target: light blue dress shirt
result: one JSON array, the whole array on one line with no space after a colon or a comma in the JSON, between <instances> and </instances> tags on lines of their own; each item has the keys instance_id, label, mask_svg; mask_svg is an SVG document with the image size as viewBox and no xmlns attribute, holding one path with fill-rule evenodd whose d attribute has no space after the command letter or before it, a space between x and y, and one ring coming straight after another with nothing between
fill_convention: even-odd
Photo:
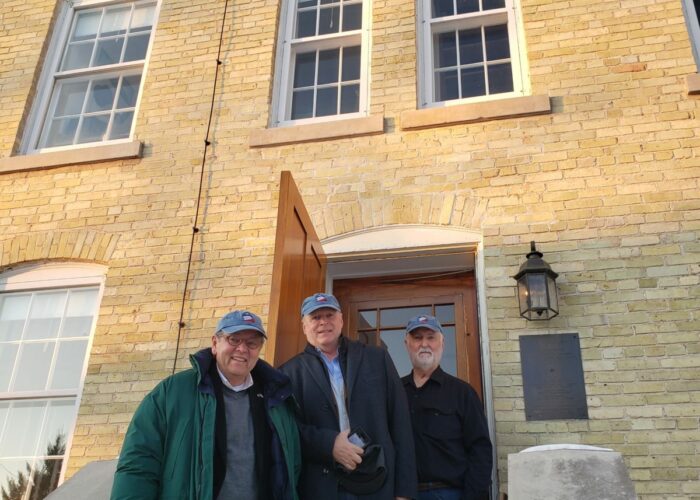
<instances>
[{"instance_id":1,"label":"light blue dress shirt","mask_svg":"<svg viewBox=\"0 0 700 500\"><path fill-rule=\"evenodd\" d=\"M340 365L340 360L338 354L331 362L322 351L318 350L328 371L330 380L338 411L340 430L341 432L350 428L349 418L346 406L345 395L345 388L344 381Z\"/></svg>"}]
</instances>

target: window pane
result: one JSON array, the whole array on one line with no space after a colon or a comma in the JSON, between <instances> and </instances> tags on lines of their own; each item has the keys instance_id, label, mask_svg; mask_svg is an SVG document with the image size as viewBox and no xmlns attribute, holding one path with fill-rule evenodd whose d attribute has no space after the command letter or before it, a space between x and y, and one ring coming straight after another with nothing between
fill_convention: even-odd
<instances>
[{"instance_id":1,"label":"window pane","mask_svg":"<svg viewBox=\"0 0 700 500\"><path fill-rule=\"evenodd\" d=\"M95 58L93 66L99 66L111 64L115 64L120 63L122 47L124 43L124 38L118 38L114 39L110 39L98 41Z\"/></svg>"},{"instance_id":2,"label":"window pane","mask_svg":"<svg viewBox=\"0 0 700 500\"><path fill-rule=\"evenodd\" d=\"M99 11L89 12L79 13L77 16L71 41L79 41L93 39L96 37L97 31L102 13Z\"/></svg>"},{"instance_id":3,"label":"window pane","mask_svg":"<svg viewBox=\"0 0 700 500\"><path fill-rule=\"evenodd\" d=\"M86 112L92 112L110 110L112 109L118 81L118 78L106 79L93 81L87 100Z\"/></svg>"},{"instance_id":4,"label":"window pane","mask_svg":"<svg viewBox=\"0 0 700 500\"><path fill-rule=\"evenodd\" d=\"M129 137L134 113L132 110L127 112L115 113L113 120L109 139L117 139ZM88 321L84 325L87 329L89 334ZM90 325L93 318L89 318Z\"/></svg>"},{"instance_id":5,"label":"window pane","mask_svg":"<svg viewBox=\"0 0 700 500\"><path fill-rule=\"evenodd\" d=\"M342 81L358 80L360 77L361 46L356 46L354 47L347 47L343 48L343 58L342 77Z\"/></svg>"},{"instance_id":6,"label":"window pane","mask_svg":"<svg viewBox=\"0 0 700 500\"><path fill-rule=\"evenodd\" d=\"M59 292L43 293L36 293L33 300L29 317L29 321L25 332L24 339L45 339L56 338L65 307L67 293L64 291Z\"/></svg>"},{"instance_id":7,"label":"window pane","mask_svg":"<svg viewBox=\"0 0 700 500\"><path fill-rule=\"evenodd\" d=\"M497 26L485 27L486 50L487 60L491 61L501 59L506 59L510 57L507 25L499 25Z\"/></svg>"},{"instance_id":8,"label":"window pane","mask_svg":"<svg viewBox=\"0 0 700 500\"><path fill-rule=\"evenodd\" d=\"M464 98L478 96L486 94L485 87L484 67L479 67L477 68L466 68L461 70L462 97Z\"/></svg>"},{"instance_id":9,"label":"window pane","mask_svg":"<svg viewBox=\"0 0 700 500\"><path fill-rule=\"evenodd\" d=\"M59 86L59 92L58 100L56 108L55 116L58 117L69 115L79 115L82 110L86 89L87 91L88 82L76 82L72 83L65 83Z\"/></svg>"},{"instance_id":10,"label":"window pane","mask_svg":"<svg viewBox=\"0 0 700 500\"><path fill-rule=\"evenodd\" d=\"M455 336L455 327L443 327L444 341L444 347L442 359L440 365L445 372L457 377L456 343Z\"/></svg>"},{"instance_id":11,"label":"window pane","mask_svg":"<svg viewBox=\"0 0 700 500\"><path fill-rule=\"evenodd\" d=\"M42 430L38 446L38 452L43 455L63 455L65 452L65 446L67 437L72 430L76 413L75 399L62 399L49 402L47 417L45 421L44 429Z\"/></svg>"},{"instance_id":12,"label":"window pane","mask_svg":"<svg viewBox=\"0 0 700 500\"><path fill-rule=\"evenodd\" d=\"M439 320L441 324L451 323L455 323L455 308L454 304L450 304L446 305L439 305L435 307L435 317Z\"/></svg>"},{"instance_id":13,"label":"window pane","mask_svg":"<svg viewBox=\"0 0 700 500\"><path fill-rule=\"evenodd\" d=\"M320 51L319 54L318 83L319 85L336 82L338 81L339 57L340 49L335 49Z\"/></svg>"},{"instance_id":14,"label":"window pane","mask_svg":"<svg viewBox=\"0 0 700 500\"><path fill-rule=\"evenodd\" d=\"M456 66L457 62L456 53L456 41L455 32L448 32L446 33L439 33L434 36L435 52L435 60L436 68L441 68L453 66Z\"/></svg>"},{"instance_id":15,"label":"window pane","mask_svg":"<svg viewBox=\"0 0 700 500\"><path fill-rule=\"evenodd\" d=\"M351 85L346 85L341 88L341 106L340 113L351 113L359 111L359 84L355 84Z\"/></svg>"},{"instance_id":16,"label":"window pane","mask_svg":"<svg viewBox=\"0 0 700 500\"><path fill-rule=\"evenodd\" d=\"M483 52L482 45L481 28L470 30L463 30L459 32L459 40L460 44L459 48L460 52L460 62L462 65L475 63L483 61Z\"/></svg>"},{"instance_id":17,"label":"window pane","mask_svg":"<svg viewBox=\"0 0 700 500\"><path fill-rule=\"evenodd\" d=\"M138 95L140 85L141 75L135 75L123 77L120 90L117 106L118 109L135 107Z\"/></svg>"},{"instance_id":18,"label":"window pane","mask_svg":"<svg viewBox=\"0 0 700 500\"><path fill-rule=\"evenodd\" d=\"M444 101L459 98L459 90L457 72L455 69L450 71L440 72L436 73L436 81L435 85L436 91L436 101Z\"/></svg>"},{"instance_id":19,"label":"window pane","mask_svg":"<svg viewBox=\"0 0 700 500\"><path fill-rule=\"evenodd\" d=\"M66 119L57 119L52 121L47 134L46 145L48 147L68 145L73 143L74 138L78 123L78 118L68 118Z\"/></svg>"},{"instance_id":20,"label":"window pane","mask_svg":"<svg viewBox=\"0 0 700 500\"><path fill-rule=\"evenodd\" d=\"M134 9L134 11L131 22L130 32L134 33L139 31L150 30L152 26L155 13L155 5L142 5Z\"/></svg>"},{"instance_id":21,"label":"window pane","mask_svg":"<svg viewBox=\"0 0 700 500\"><path fill-rule=\"evenodd\" d=\"M483 2L483 10L487 10L500 8L504 8L505 6L505 0L482 0Z\"/></svg>"},{"instance_id":22,"label":"window pane","mask_svg":"<svg viewBox=\"0 0 700 500\"><path fill-rule=\"evenodd\" d=\"M493 94L513 91L513 82L511 66L509 63L504 64L492 65L488 66L489 88L489 93Z\"/></svg>"},{"instance_id":23,"label":"window pane","mask_svg":"<svg viewBox=\"0 0 700 500\"><path fill-rule=\"evenodd\" d=\"M64 341L59 343L57 357L52 380L49 388L58 390L61 389L77 389L80 382L85 354L87 346L87 341Z\"/></svg>"},{"instance_id":24,"label":"window pane","mask_svg":"<svg viewBox=\"0 0 700 500\"><path fill-rule=\"evenodd\" d=\"M454 14L454 8L452 0L432 0L432 17L435 18L447 16L450 16Z\"/></svg>"},{"instance_id":25,"label":"window pane","mask_svg":"<svg viewBox=\"0 0 700 500\"><path fill-rule=\"evenodd\" d=\"M475 12L479 10L479 0L457 0L457 13L460 14Z\"/></svg>"},{"instance_id":26,"label":"window pane","mask_svg":"<svg viewBox=\"0 0 700 500\"><path fill-rule=\"evenodd\" d=\"M314 90L305 90L303 91L296 91L293 93L292 106L291 119L299 119L308 118L313 116L313 102Z\"/></svg>"},{"instance_id":27,"label":"window pane","mask_svg":"<svg viewBox=\"0 0 700 500\"><path fill-rule=\"evenodd\" d=\"M362 25L362 3L352 4L344 6L343 13L343 31L349 31L354 30L361 29Z\"/></svg>"},{"instance_id":28,"label":"window pane","mask_svg":"<svg viewBox=\"0 0 700 500\"><path fill-rule=\"evenodd\" d=\"M105 139L105 135L109 121L109 114L101 115L85 117L83 120L80 131L78 136L77 143L83 143L97 141L101 141Z\"/></svg>"},{"instance_id":29,"label":"window pane","mask_svg":"<svg viewBox=\"0 0 700 500\"><path fill-rule=\"evenodd\" d=\"M130 36L128 39L123 61L126 62L145 59L150 37L150 32L149 34L134 36Z\"/></svg>"},{"instance_id":30,"label":"window pane","mask_svg":"<svg viewBox=\"0 0 700 500\"><path fill-rule=\"evenodd\" d=\"M15 402L10 408L7 421L0 444L0 449L3 456L34 456L37 446L40 430L42 424L47 403L46 401L26 401L24 402Z\"/></svg>"},{"instance_id":31,"label":"window pane","mask_svg":"<svg viewBox=\"0 0 700 500\"><path fill-rule=\"evenodd\" d=\"M31 474L31 465L32 461L11 459L2 459L0 462L0 487L9 493L12 492L14 495L9 498L24 500L24 496L27 486L30 482L29 478Z\"/></svg>"},{"instance_id":32,"label":"window pane","mask_svg":"<svg viewBox=\"0 0 700 500\"><path fill-rule=\"evenodd\" d=\"M358 318L359 322L358 327L360 329L372 328L376 328L377 324L377 310L366 310L364 311L359 311Z\"/></svg>"},{"instance_id":33,"label":"window pane","mask_svg":"<svg viewBox=\"0 0 700 500\"><path fill-rule=\"evenodd\" d=\"M380 312L380 323L382 328L391 327L397 327L404 329L410 319L415 316L421 314L432 314L432 307L428 305L426 306L404 307L398 308L382 309Z\"/></svg>"},{"instance_id":34,"label":"window pane","mask_svg":"<svg viewBox=\"0 0 700 500\"><path fill-rule=\"evenodd\" d=\"M91 41L86 43L71 44L68 48L62 64L61 70L65 71L69 70L89 67L94 46L94 42Z\"/></svg>"},{"instance_id":35,"label":"window pane","mask_svg":"<svg viewBox=\"0 0 700 500\"><path fill-rule=\"evenodd\" d=\"M301 8L313 6L317 5L317 0L299 0L298 3L298 8Z\"/></svg>"},{"instance_id":36,"label":"window pane","mask_svg":"<svg viewBox=\"0 0 700 500\"><path fill-rule=\"evenodd\" d=\"M96 307L97 293L97 289L72 290L69 294L67 310L60 337L84 337L89 336Z\"/></svg>"},{"instance_id":37,"label":"window pane","mask_svg":"<svg viewBox=\"0 0 700 500\"><path fill-rule=\"evenodd\" d=\"M296 57L294 75L294 88L306 87L306 86L314 86L316 57L316 52L307 52L309 53L297 54Z\"/></svg>"},{"instance_id":38,"label":"window pane","mask_svg":"<svg viewBox=\"0 0 700 500\"><path fill-rule=\"evenodd\" d=\"M7 392L9 389L10 380L15 365L16 355L18 350L19 344L2 343L0 346L0 392ZM0 420L0 426L2 423Z\"/></svg>"},{"instance_id":39,"label":"window pane","mask_svg":"<svg viewBox=\"0 0 700 500\"><path fill-rule=\"evenodd\" d=\"M339 21L340 7L331 7L320 9L319 16L319 35L333 33L337 33L339 30Z\"/></svg>"},{"instance_id":40,"label":"window pane","mask_svg":"<svg viewBox=\"0 0 700 500\"><path fill-rule=\"evenodd\" d=\"M55 346L55 342L41 342L39 343L25 343L22 347L19 357L19 361L13 388L14 391L21 391L44 390L46 386L48 375Z\"/></svg>"},{"instance_id":41,"label":"window pane","mask_svg":"<svg viewBox=\"0 0 700 500\"><path fill-rule=\"evenodd\" d=\"M404 329L392 329L390 330L381 330L380 335L380 346L385 347L388 351L400 376L404 376L410 373L412 368L404 343L405 333Z\"/></svg>"},{"instance_id":42,"label":"window pane","mask_svg":"<svg viewBox=\"0 0 700 500\"><path fill-rule=\"evenodd\" d=\"M316 108L316 116L325 116L337 114L337 98L338 90L336 86L331 88L326 88L318 89L317 93Z\"/></svg>"},{"instance_id":43,"label":"window pane","mask_svg":"<svg viewBox=\"0 0 700 500\"><path fill-rule=\"evenodd\" d=\"M10 295L0 296L0 341L11 340L18 340L21 336L22 330L28 314L31 295L27 294L15 295Z\"/></svg>"},{"instance_id":44,"label":"window pane","mask_svg":"<svg viewBox=\"0 0 700 500\"><path fill-rule=\"evenodd\" d=\"M316 32L316 15L317 11L315 10L310 10L298 12L297 17L297 27L296 38L300 38L312 36L315 36Z\"/></svg>"},{"instance_id":45,"label":"window pane","mask_svg":"<svg viewBox=\"0 0 700 500\"><path fill-rule=\"evenodd\" d=\"M42 500L47 497L47 494L56 489L60 475L63 459L39 459L34 464L32 488L26 499L27 500Z\"/></svg>"},{"instance_id":46,"label":"window pane","mask_svg":"<svg viewBox=\"0 0 700 500\"><path fill-rule=\"evenodd\" d=\"M128 23L131 10L130 6L126 7L123 7L106 10L104 16L100 30L101 37L104 37L118 35L122 35L126 33Z\"/></svg>"}]
</instances>

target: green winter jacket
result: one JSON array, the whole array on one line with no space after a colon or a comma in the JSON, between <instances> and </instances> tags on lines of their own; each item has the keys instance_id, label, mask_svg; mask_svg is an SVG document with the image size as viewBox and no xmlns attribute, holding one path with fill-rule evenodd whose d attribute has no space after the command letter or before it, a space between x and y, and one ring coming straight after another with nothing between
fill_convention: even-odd
<instances>
[{"instance_id":1,"label":"green winter jacket","mask_svg":"<svg viewBox=\"0 0 700 500\"><path fill-rule=\"evenodd\" d=\"M213 360L210 349L205 349L190 357L193 368L166 378L147 395L136 411L126 434L115 474L111 500L213 500L213 485L214 435L216 415L216 399L213 386L208 373L209 367ZM301 466L299 437L294 416L294 403L288 378L259 359L252 373L254 380L263 382L265 403L269 424L274 437L272 441L272 462L282 466L272 468L270 479L274 498L281 500L298 500L296 488Z\"/></svg>"}]
</instances>

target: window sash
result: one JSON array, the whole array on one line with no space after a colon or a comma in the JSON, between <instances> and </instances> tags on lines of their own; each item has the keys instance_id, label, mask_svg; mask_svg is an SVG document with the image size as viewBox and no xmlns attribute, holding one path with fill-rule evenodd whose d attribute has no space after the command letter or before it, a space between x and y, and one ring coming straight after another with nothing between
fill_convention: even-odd
<instances>
[{"instance_id":1,"label":"window sash","mask_svg":"<svg viewBox=\"0 0 700 500\"><path fill-rule=\"evenodd\" d=\"M419 101L422 107L437 107L498 98L504 98L524 94L525 84L522 79L520 53L515 10L511 0L506 0L504 8L458 14L433 18L431 0L422 0L419 4L419 14L421 29L418 65L422 84L419 90ZM448 70L438 67L435 55L437 48L435 42L437 35L452 32L457 32L475 29L481 29L483 61L471 64L457 64L455 68L459 95L454 98L439 100L438 75ZM506 24L508 34L509 58L488 60L486 56L486 47L484 37L484 28ZM467 72L471 68L481 69L483 73L483 92L476 95L463 97L462 72ZM490 89L494 86L489 77L489 73L498 70L493 66L509 64L512 83L512 91L500 91L495 87L496 92L490 93ZM459 39L455 42L459 45Z\"/></svg>"},{"instance_id":2,"label":"window sash","mask_svg":"<svg viewBox=\"0 0 700 500\"><path fill-rule=\"evenodd\" d=\"M33 105L29 125L25 130L22 142L22 153L39 153L46 150L57 151L101 144L109 144L128 141L133 133L136 113L143 85L142 77L136 95L136 101L132 115L119 117L119 138L114 138L109 135L114 126L113 116L109 117L106 134L95 134L87 140L78 140L75 135L69 144L57 145L47 144L47 137L54 115L58 88L74 77L78 82L82 79L96 79L113 74L121 73L125 75L143 74L153 41L161 0L134 0L118 2L103 0L77 0L64 4L56 23L58 28L49 49L38 88L37 98ZM117 9L121 6L130 6L130 20L137 9L150 9L147 19L150 25L144 29L128 25L124 34L102 37L98 32L93 40L92 54L96 53L99 40L108 40L123 37L120 60L127 49L128 39L149 36L144 55L139 59L98 66L89 66L72 69L61 69L62 65L71 43L70 39L75 29L79 15L91 12L102 12L103 19L107 9ZM144 50L141 46L139 54Z\"/></svg>"},{"instance_id":3,"label":"window sash","mask_svg":"<svg viewBox=\"0 0 700 500\"><path fill-rule=\"evenodd\" d=\"M296 38L297 22L298 0L288 0L285 6L283 22L280 23L280 48L276 57L281 61L280 68L276 74L272 121L276 125L292 125L352 118L367 115L367 63L369 56L367 37L368 38L371 5L367 0L339 0L331 4L320 5L318 1L308 7L312 9L318 9L327 5L342 6L362 5L362 28L319 35ZM360 77L355 83L359 83L358 110L353 112L341 113L340 100L341 86L350 82L335 82L339 92L336 102L338 113L324 116L314 116L307 118L292 119L292 104L295 90L300 90L294 88L296 59L299 54L335 49L342 49L354 46L360 46ZM314 85L314 107L316 102L316 94L318 90L333 85ZM318 27L318 15L316 21Z\"/></svg>"}]
</instances>

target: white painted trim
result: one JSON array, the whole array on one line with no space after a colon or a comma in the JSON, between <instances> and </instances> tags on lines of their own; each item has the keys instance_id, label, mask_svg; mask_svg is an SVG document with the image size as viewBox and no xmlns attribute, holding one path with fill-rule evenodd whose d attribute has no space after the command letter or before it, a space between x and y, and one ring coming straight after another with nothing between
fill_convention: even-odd
<instances>
[{"instance_id":1,"label":"white painted trim","mask_svg":"<svg viewBox=\"0 0 700 500\"><path fill-rule=\"evenodd\" d=\"M413 224L400 225L380 226L342 234L325 239L322 243L325 252L329 257L363 252L384 252L400 249L414 249L440 247L459 245L474 245L482 238L479 232L462 228Z\"/></svg>"},{"instance_id":2,"label":"white painted trim","mask_svg":"<svg viewBox=\"0 0 700 500\"><path fill-rule=\"evenodd\" d=\"M80 383L75 394L76 402L75 412L76 418L73 424L73 430L66 438L66 449L58 483L59 487L64 481L74 434L74 430L77 423L91 351L94 339L96 326L99 315L99 311L104 292L107 267L103 265L90 263L63 262L53 263L23 265L0 272L0 292L8 292L33 291L41 289L78 287L85 286L98 286L98 291L96 301L96 307L86 348L86 354L80 378ZM36 399L65 395L60 391L48 391L35 395ZM11 396L27 397L27 393L18 393Z\"/></svg>"},{"instance_id":3,"label":"white painted trim","mask_svg":"<svg viewBox=\"0 0 700 500\"><path fill-rule=\"evenodd\" d=\"M693 0L681 0L681 2L689 35L690 42L694 58L699 69L700 67L700 24L698 21L698 14L696 11Z\"/></svg>"}]
</instances>

